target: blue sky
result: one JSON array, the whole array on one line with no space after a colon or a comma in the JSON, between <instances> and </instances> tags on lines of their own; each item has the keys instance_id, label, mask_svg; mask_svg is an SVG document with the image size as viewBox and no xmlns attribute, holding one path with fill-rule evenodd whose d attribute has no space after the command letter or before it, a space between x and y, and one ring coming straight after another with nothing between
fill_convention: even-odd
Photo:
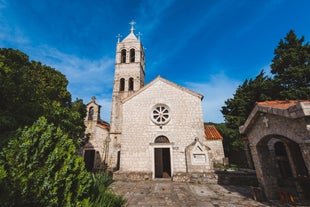
<instances>
[{"instance_id":1,"label":"blue sky","mask_svg":"<svg viewBox=\"0 0 310 207\"><path fill-rule=\"evenodd\" d=\"M279 39L283 39L290 29L294 30L298 37L305 36L308 43L310 38L310 1L306 0L168 0L91 0L0 0L0 47L9 47L23 51L32 59L53 67L65 74L69 82L68 88L72 95L72 99L82 98L87 104L94 94L97 98L97 102L102 105L101 118L109 122L111 103L117 34L121 34L124 39L129 33L130 26L129 22L134 19L136 31L142 33L141 41L146 49L146 84L159 75L171 81L200 93L205 97L203 101L204 120L218 123L224 121L220 110L226 100L232 97L238 85L246 79L253 78L263 69L269 74L274 49L278 46Z\"/></svg>"}]
</instances>

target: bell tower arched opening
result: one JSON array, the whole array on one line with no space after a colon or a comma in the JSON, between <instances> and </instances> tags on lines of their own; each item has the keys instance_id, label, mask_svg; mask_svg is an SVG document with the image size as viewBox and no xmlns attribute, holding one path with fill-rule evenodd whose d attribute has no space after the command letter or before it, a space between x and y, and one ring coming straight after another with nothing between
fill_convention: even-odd
<instances>
[{"instance_id":1,"label":"bell tower arched opening","mask_svg":"<svg viewBox=\"0 0 310 207\"><path fill-rule=\"evenodd\" d=\"M133 62L135 62L135 49L130 49L130 60L131 64Z\"/></svg>"},{"instance_id":2,"label":"bell tower arched opening","mask_svg":"<svg viewBox=\"0 0 310 207\"><path fill-rule=\"evenodd\" d=\"M121 50L121 63L126 63L126 49L122 49L124 50Z\"/></svg>"},{"instance_id":3,"label":"bell tower arched opening","mask_svg":"<svg viewBox=\"0 0 310 207\"><path fill-rule=\"evenodd\" d=\"M94 107L93 106L89 108L88 116L88 120L93 120L94 112Z\"/></svg>"},{"instance_id":4,"label":"bell tower arched opening","mask_svg":"<svg viewBox=\"0 0 310 207\"><path fill-rule=\"evenodd\" d=\"M120 79L120 84L119 91L124 91L125 89L125 79L123 78Z\"/></svg>"},{"instance_id":5,"label":"bell tower arched opening","mask_svg":"<svg viewBox=\"0 0 310 207\"><path fill-rule=\"evenodd\" d=\"M134 80L131 76L131 78L129 78L128 86L128 90L131 91L135 90L134 89Z\"/></svg>"}]
</instances>

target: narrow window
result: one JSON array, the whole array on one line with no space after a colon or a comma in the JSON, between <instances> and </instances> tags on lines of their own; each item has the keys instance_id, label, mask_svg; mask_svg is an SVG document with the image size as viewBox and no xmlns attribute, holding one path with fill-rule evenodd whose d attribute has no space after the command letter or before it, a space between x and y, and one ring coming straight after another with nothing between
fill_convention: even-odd
<instances>
[{"instance_id":1,"label":"narrow window","mask_svg":"<svg viewBox=\"0 0 310 207\"><path fill-rule=\"evenodd\" d=\"M130 62L135 62L135 49L131 49L130 52Z\"/></svg>"},{"instance_id":2,"label":"narrow window","mask_svg":"<svg viewBox=\"0 0 310 207\"><path fill-rule=\"evenodd\" d=\"M126 49L123 49L121 52L121 63L125 63L126 61Z\"/></svg>"},{"instance_id":3,"label":"narrow window","mask_svg":"<svg viewBox=\"0 0 310 207\"><path fill-rule=\"evenodd\" d=\"M129 85L128 89L129 91L133 91L134 87L134 79L133 78L129 78Z\"/></svg>"},{"instance_id":4,"label":"narrow window","mask_svg":"<svg viewBox=\"0 0 310 207\"><path fill-rule=\"evenodd\" d=\"M88 120L93 120L94 111L94 107L90 107L89 110L88 116Z\"/></svg>"},{"instance_id":5,"label":"narrow window","mask_svg":"<svg viewBox=\"0 0 310 207\"><path fill-rule=\"evenodd\" d=\"M124 91L125 87L125 80L126 79L122 78L120 80L120 91Z\"/></svg>"}]
</instances>

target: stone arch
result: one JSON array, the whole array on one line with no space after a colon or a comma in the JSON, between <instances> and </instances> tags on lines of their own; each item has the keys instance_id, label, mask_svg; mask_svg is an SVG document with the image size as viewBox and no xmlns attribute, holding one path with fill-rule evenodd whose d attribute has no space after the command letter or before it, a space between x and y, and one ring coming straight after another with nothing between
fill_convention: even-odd
<instances>
[{"instance_id":1,"label":"stone arch","mask_svg":"<svg viewBox=\"0 0 310 207\"><path fill-rule=\"evenodd\" d=\"M131 77L130 79L129 77L128 88L129 91L133 91L134 89L134 78Z\"/></svg>"},{"instance_id":2,"label":"stone arch","mask_svg":"<svg viewBox=\"0 0 310 207\"><path fill-rule=\"evenodd\" d=\"M156 137L154 141L154 143L170 143L169 139L165 136L161 135L161 136Z\"/></svg>"},{"instance_id":3,"label":"stone arch","mask_svg":"<svg viewBox=\"0 0 310 207\"><path fill-rule=\"evenodd\" d=\"M296 133L296 130L293 130L289 127L277 128L279 127L269 127L259 131L259 137L255 137L251 142L253 145L257 145L262 139L275 135L273 136L282 137L286 137L291 140L298 144L303 143L303 141L304 137L300 136L304 133Z\"/></svg>"},{"instance_id":4,"label":"stone arch","mask_svg":"<svg viewBox=\"0 0 310 207\"><path fill-rule=\"evenodd\" d=\"M88 120L93 120L94 112L94 108L92 105L90 108L89 106L88 115Z\"/></svg>"},{"instance_id":5,"label":"stone arch","mask_svg":"<svg viewBox=\"0 0 310 207\"><path fill-rule=\"evenodd\" d=\"M126 63L126 53L127 53L126 49L122 49L121 52L121 63Z\"/></svg>"},{"instance_id":6,"label":"stone arch","mask_svg":"<svg viewBox=\"0 0 310 207\"><path fill-rule=\"evenodd\" d=\"M125 89L125 79L123 78L120 79L120 84L119 91L124 91Z\"/></svg>"},{"instance_id":7,"label":"stone arch","mask_svg":"<svg viewBox=\"0 0 310 207\"><path fill-rule=\"evenodd\" d=\"M133 62L135 62L135 49L133 48L131 49L130 50L130 60L131 64Z\"/></svg>"},{"instance_id":8,"label":"stone arch","mask_svg":"<svg viewBox=\"0 0 310 207\"><path fill-rule=\"evenodd\" d=\"M300 178L309 177L307 169L298 143L291 139L280 135L271 134L260 139L260 141L254 146L256 153L253 154L253 160L257 169L261 169L259 175L258 173L258 178L264 186L266 194L271 198L275 198L278 196L277 193L280 189L285 189L293 195L298 196L302 195L308 190L302 185L304 185ZM302 192L299 190L302 189Z\"/></svg>"}]
</instances>

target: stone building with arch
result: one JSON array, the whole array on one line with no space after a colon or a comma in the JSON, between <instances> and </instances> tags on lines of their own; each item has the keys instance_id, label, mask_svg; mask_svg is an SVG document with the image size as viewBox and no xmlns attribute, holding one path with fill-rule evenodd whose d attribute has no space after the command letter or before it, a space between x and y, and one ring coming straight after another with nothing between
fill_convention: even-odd
<instances>
[{"instance_id":1,"label":"stone building with arch","mask_svg":"<svg viewBox=\"0 0 310 207\"><path fill-rule=\"evenodd\" d=\"M310 101L287 101L274 101L258 102L254 108L243 126L240 127L240 133L245 134L246 147L250 153L248 153L253 161L259 183L265 194L268 199L275 199L280 197L294 200L296 197L310 200L310 109Z\"/></svg>"},{"instance_id":2,"label":"stone building with arch","mask_svg":"<svg viewBox=\"0 0 310 207\"><path fill-rule=\"evenodd\" d=\"M144 85L145 71L145 62L144 49L140 40L134 33L133 24L130 33L121 42L119 38L116 48L116 55L114 81L112 96L112 106L110 122L106 128L102 127L103 123L98 115L101 107L93 100L87 106L88 113L85 119L87 130L90 134L89 145L93 143L101 143L101 147L97 145L93 149L101 156L101 163L97 166L107 166L108 170L113 171L115 179L125 179L140 180L160 178L170 178L176 181L180 175L185 176L194 172L201 173L212 172L214 162L221 162L224 157L223 145L221 136L207 138L203 119L202 104L203 95L178 85L159 76L148 84ZM96 117L90 119L90 116Z\"/></svg>"}]
</instances>

